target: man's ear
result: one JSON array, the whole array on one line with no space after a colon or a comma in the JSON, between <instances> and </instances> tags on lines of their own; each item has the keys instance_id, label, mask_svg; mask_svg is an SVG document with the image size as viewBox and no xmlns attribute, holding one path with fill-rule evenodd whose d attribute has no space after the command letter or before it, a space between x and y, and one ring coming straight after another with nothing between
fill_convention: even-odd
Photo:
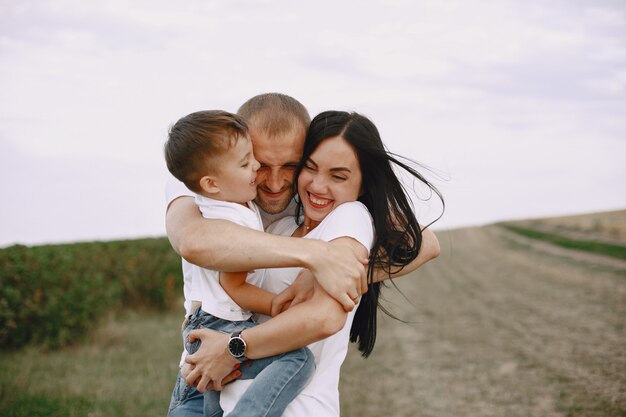
<instances>
[{"instance_id":1,"label":"man's ear","mask_svg":"<svg viewBox=\"0 0 626 417\"><path fill-rule=\"evenodd\" d=\"M200 179L199 183L200 187L205 193L210 194L215 194L220 192L221 191L217 183L215 178L211 176L205 176Z\"/></svg>"}]
</instances>

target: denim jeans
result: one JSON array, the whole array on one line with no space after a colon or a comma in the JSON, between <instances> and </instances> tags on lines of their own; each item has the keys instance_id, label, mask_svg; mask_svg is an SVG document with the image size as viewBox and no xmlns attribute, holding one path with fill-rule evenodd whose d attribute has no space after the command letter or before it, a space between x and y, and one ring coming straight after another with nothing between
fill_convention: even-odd
<instances>
[{"instance_id":1,"label":"denim jeans","mask_svg":"<svg viewBox=\"0 0 626 417\"><path fill-rule=\"evenodd\" d=\"M177 379L172 394L167 416L170 417L203 417L204 413L204 395L191 386L187 385L180 372L178 372Z\"/></svg>"},{"instance_id":2,"label":"denim jeans","mask_svg":"<svg viewBox=\"0 0 626 417\"><path fill-rule=\"evenodd\" d=\"M315 368L314 356L308 348L303 348L270 357L245 362L239 369L241 373L240 379L255 379L241 397L228 417L266 417L281 416L288 405L302 390L313 375ZM207 391L204 395L203 408L200 413L198 397L202 395L192 387L188 387L179 375L173 394L168 417L193 417L201 415L208 417L221 417L223 412L219 404L220 393L216 391ZM230 334L236 331L242 331L256 325L252 320L233 322L218 318L198 309L191 317L189 323L183 333L186 350L191 354L197 352L201 342L197 340L190 344L186 342L187 336L192 329L207 328ZM181 381L185 386L180 388Z\"/></svg>"}]
</instances>

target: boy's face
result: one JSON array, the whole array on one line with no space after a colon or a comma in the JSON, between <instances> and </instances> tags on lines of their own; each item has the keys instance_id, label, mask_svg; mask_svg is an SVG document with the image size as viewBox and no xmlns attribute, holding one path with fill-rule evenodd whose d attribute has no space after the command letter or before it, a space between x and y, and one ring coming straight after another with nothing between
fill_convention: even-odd
<instances>
[{"instance_id":1,"label":"boy's face","mask_svg":"<svg viewBox=\"0 0 626 417\"><path fill-rule=\"evenodd\" d=\"M297 127L287 133L270 137L267 133L251 126L250 135L254 145L255 156L260 164L257 175L258 193L255 201L266 213L273 214L281 212L287 207L293 196L293 185L295 169L301 157L306 133L303 128Z\"/></svg>"},{"instance_id":2,"label":"boy's face","mask_svg":"<svg viewBox=\"0 0 626 417\"><path fill-rule=\"evenodd\" d=\"M256 180L259 164L254 155L251 140L247 137L243 137L238 139L234 145L219 157L219 165L218 172L213 176L220 189L220 199L227 201L238 203L243 203L255 199L257 192L257 185Z\"/></svg>"}]
</instances>

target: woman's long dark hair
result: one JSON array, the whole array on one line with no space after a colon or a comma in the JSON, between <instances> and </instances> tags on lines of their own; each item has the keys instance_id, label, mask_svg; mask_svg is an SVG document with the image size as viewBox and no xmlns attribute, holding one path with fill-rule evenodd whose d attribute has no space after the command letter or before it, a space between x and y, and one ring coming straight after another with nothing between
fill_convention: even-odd
<instances>
[{"instance_id":1,"label":"woman's long dark hair","mask_svg":"<svg viewBox=\"0 0 626 417\"><path fill-rule=\"evenodd\" d=\"M422 239L422 232L403 186L392 168L392 164L401 168L428 187L443 200L441 193L416 170L386 150L375 125L368 119L360 114L337 111L326 111L315 117L311 122L305 141L302 159L296 169L294 185L297 188L297 180L306 162L318 146L326 139L339 136L346 140L356 151L362 175L362 185L363 193L358 200L366 206L372 216L375 235L373 245L370 252L368 272L368 291L363 295L350 331L350 342L358 342L358 347L364 357L370 356L376 340L377 308L387 311L379 304L381 282L374 282L374 270L381 269L390 276L401 270L416 258L420 250ZM298 200L296 218L299 219L302 212L302 203Z\"/></svg>"}]
</instances>

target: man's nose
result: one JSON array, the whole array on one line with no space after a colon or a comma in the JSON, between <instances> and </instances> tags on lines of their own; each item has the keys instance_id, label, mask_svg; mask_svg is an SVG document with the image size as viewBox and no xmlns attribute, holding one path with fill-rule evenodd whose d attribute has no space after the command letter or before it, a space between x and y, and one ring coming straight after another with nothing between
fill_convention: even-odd
<instances>
[{"instance_id":1,"label":"man's nose","mask_svg":"<svg viewBox=\"0 0 626 417\"><path fill-rule=\"evenodd\" d=\"M281 174L279 169L272 169L267 180L267 185L269 189L273 192L277 192L281 191L282 188L284 183L284 179Z\"/></svg>"}]
</instances>

